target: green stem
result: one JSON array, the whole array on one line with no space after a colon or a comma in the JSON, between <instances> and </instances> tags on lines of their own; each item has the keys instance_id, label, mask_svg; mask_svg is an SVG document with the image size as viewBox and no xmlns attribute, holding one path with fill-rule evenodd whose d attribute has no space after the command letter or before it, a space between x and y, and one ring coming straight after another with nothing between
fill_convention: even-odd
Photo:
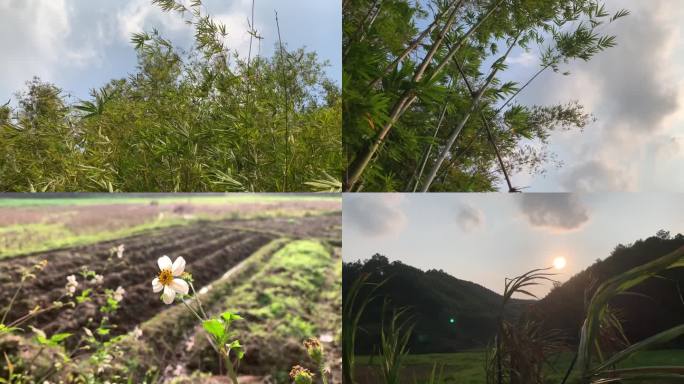
<instances>
[{"instance_id":1,"label":"green stem","mask_svg":"<svg viewBox=\"0 0 684 384\"><path fill-rule=\"evenodd\" d=\"M199 319L202 323L205 320L184 300L186 299L182 299L183 304Z\"/></svg>"},{"instance_id":2,"label":"green stem","mask_svg":"<svg viewBox=\"0 0 684 384\"><path fill-rule=\"evenodd\" d=\"M8 327L15 327L37 315L63 306L64 305L54 305L52 306L32 313L30 312L16 320L8 325Z\"/></svg>"},{"instance_id":3,"label":"green stem","mask_svg":"<svg viewBox=\"0 0 684 384\"><path fill-rule=\"evenodd\" d=\"M226 363L227 373L231 380L232 380L233 384L238 384L237 374L235 370L229 355L230 350L223 352L225 359Z\"/></svg>"},{"instance_id":4,"label":"green stem","mask_svg":"<svg viewBox=\"0 0 684 384\"><path fill-rule=\"evenodd\" d=\"M319 369L322 381L323 384L328 384L328 380L327 375L325 369L325 364L322 358L322 360L319 365Z\"/></svg>"},{"instance_id":5,"label":"green stem","mask_svg":"<svg viewBox=\"0 0 684 384\"><path fill-rule=\"evenodd\" d=\"M192 283L189 283L191 289L193 293L193 296L197 302L201 313L204 317L204 318L208 318L208 317L202 306L201 300L200 300L198 295L196 292Z\"/></svg>"},{"instance_id":6,"label":"green stem","mask_svg":"<svg viewBox=\"0 0 684 384\"><path fill-rule=\"evenodd\" d=\"M2 318L2 320L0 320L0 324L4 324L5 321L8 314L11 309L11 308L19 293L23 287L24 283L25 280L22 278L20 285L15 292Z\"/></svg>"}]
</instances>

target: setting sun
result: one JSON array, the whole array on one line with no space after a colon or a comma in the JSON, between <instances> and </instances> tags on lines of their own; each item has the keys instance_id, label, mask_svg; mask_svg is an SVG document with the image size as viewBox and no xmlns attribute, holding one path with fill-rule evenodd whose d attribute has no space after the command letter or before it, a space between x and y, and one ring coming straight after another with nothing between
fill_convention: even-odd
<instances>
[{"instance_id":1,"label":"setting sun","mask_svg":"<svg viewBox=\"0 0 684 384\"><path fill-rule=\"evenodd\" d=\"M553 266L557 269L563 269L566 265L566 259L563 257L556 257L553 261Z\"/></svg>"}]
</instances>

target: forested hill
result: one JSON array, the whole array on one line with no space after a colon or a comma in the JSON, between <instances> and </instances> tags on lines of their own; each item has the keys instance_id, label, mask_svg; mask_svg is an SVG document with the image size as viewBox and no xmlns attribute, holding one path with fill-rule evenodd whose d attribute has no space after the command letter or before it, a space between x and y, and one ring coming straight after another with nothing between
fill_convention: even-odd
<instances>
[{"instance_id":1,"label":"forested hill","mask_svg":"<svg viewBox=\"0 0 684 384\"><path fill-rule=\"evenodd\" d=\"M384 256L376 254L371 259L343 264L343 295L346 296L352 284L362 275L367 275L370 283L385 281L372 295L374 299L367 307L361 319L356 344L356 354L378 353L384 300L390 303L385 313L390 314L392 308L408 307L416 326L408 348L413 353L437 353L484 347L492 340L496 329L496 320L502 299L500 295L477 284L459 279L439 270L424 271L397 261L391 262ZM575 342L584 316L584 305L601 283L614 276L655 259L684 246L684 235L678 234L674 236L661 230L658 235L626 245L619 244L606 259L599 260L561 285L554 287L550 293L540 301L514 300L508 306L505 316L512 319L525 312L538 316L547 329L560 330L570 343ZM658 277L649 279L631 290L634 294L619 296L610 303L620 318L629 341L634 342L684 322L684 269L680 268L661 273ZM684 345L680 338L671 344L675 346Z\"/></svg>"},{"instance_id":2,"label":"forested hill","mask_svg":"<svg viewBox=\"0 0 684 384\"><path fill-rule=\"evenodd\" d=\"M547 329L559 329L572 340L576 340L584 314L585 297L589 299L599 285L610 278L637 266L648 262L684 246L684 235L680 234L673 236L661 230L658 235L626 245L619 244L606 259L597 261L585 270L579 273L560 286L556 287L544 298L535 304L537 311L543 318ZM619 296L610 303L618 312L627 336L632 343L674 326L684 323L684 299L681 294L684 289L684 268L679 268L661 273L659 277L649 279L630 291L638 294ZM678 345L684 344L680 339Z\"/></svg>"},{"instance_id":3,"label":"forested hill","mask_svg":"<svg viewBox=\"0 0 684 384\"><path fill-rule=\"evenodd\" d=\"M409 346L411 353L449 352L485 346L493 337L496 327L496 320L502 299L500 295L477 284L458 279L442 271L434 270L424 271L396 261L390 263L386 257L377 254L365 262L345 263L343 267L343 295L346 295L353 282L363 274L369 274L369 282L379 282L388 278L374 293L375 298L367 308L362 318L356 343L357 353L367 354L377 350L382 313L383 301L388 298L391 308L409 307L409 314L413 316L416 325ZM532 301L514 300L507 311L507 316L514 316Z\"/></svg>"}]
</instances>

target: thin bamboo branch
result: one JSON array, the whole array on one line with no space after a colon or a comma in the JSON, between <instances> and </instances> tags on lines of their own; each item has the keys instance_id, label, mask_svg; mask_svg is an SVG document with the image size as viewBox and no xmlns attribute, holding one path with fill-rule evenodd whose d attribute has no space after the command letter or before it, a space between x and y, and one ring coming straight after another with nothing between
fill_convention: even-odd
<instances>
[{"instance_id":1,"label":"thin bamboo branch","mask_svg":"<svg viewBox=\"0 0 684 384\"><path fill-rule=\"evenodd\" d=\"M361 150L354 160L350 165L351 171L347 172L348 178L345 180L344 191L350 191L358 181L373 157L380 147L386 138L388 133L401 116L418 98L413 91L406 91L394 105L392 109L388 123L386 123L373 141L369 146ZM474 24L451 50L444 60L432 71L430 78L432 80L437 77L442 70L458 51L472 35L494 12L505 0L499 0L475 25Z\"/></svg>"},{"instance_id":2,"label":"thin bamboo branch","mask_svg":"<svg viewBox=\"0 0 684 384\"><path fill-rule=\"evenodd\" d=\"M282 41L279 25L279 21L277 11L275 13L279 41L281 60L281 69L285 101L285 137L284 135L285 152L283 182L283 192L287 192L288 167L289 149L289 134L290 136L289 127L289 91L286 82L286 74L283 61L285 61L287 57L287 53L284 48Z\"/></svg>"},{"instance_id":3,"label":"thin bamboo branch","mask_svg":"<svg viewBox=\"0 0 684 384\"><path fill-rule=\"evenodd\" d=\"M427 192L438 173L439 169L448 156L455 142L471 116L478 108L482 97L484 93L494 79L499 70L500 66L508 56L517 43L517 42L521 34L518 34L508 48L505 54L493 65L493 69L480 89L473 97L473 101L470 109L454 129L448 139L446 145L431 170L426 181L421 190L423 192Z\"/></svg>"}]
</instances>

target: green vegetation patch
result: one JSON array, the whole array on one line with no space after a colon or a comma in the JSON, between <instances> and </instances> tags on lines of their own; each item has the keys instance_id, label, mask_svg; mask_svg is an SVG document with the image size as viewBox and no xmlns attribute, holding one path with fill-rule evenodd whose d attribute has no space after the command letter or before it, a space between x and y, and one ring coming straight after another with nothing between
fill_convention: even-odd
<instances>
[{"instance_id":1,"label":"green vegetation patch","mask_svg":"<svg viewBox=\"0 0 684 384\"><path fill-rule=\"evenodd\" d=\"M222 278L211 283L208 292L201 296L203 306L210 316L227 311L239 314L245 320L234 322L235 336L245 347L246 355L239 368L240 374L271 375L278 382L288 382L287 374L293 365L310 362L302 343L304 339L330 333L339 338L340 328L340 305L341 264L338 253L333 254L330 247L318 240L295 240L281 238L266 245ZM140 325L144 335L139 341L126 340L122 345L126 350L127 360L134 366L126 368L140 374L159 366L159 361L169 364L182 364L194 370L206 372L217 372L215 353L207 343L203 330L197 323L197 319L182 305L175 305ZM176 356L174 361L169 360L168 356ZM183 346L181 354L176 346Z\"/></svg>"},{"instance_id":2,"label":"green vegetation patch","mask_svg":"<svg viewBox=\"0 0 684 384\"><path fill-rule=\"evenodd\" d=\"M473 384L481 384L486 382L485 369L485 351L467 351L458 353L438 354L426 354L408 355L405 360L401 376L409 383L426 383L435 364L437 368L437 372L442 371L442 383ZM641 352L625 360L619 367L624 368L650 366L674 365L684 361L684 350L655 350ZM556 384L561 382L573 358L572 353L563 353L552 357L550 363L546 368L546 377L545 382L549 384ZM357 375L360 384L372 383L375 378L380 379L379 373L380 358L376 356L357 356ZM570 378L567 384L576 384L577 380L574 374Z\"/></svg>"}]
</instances>

